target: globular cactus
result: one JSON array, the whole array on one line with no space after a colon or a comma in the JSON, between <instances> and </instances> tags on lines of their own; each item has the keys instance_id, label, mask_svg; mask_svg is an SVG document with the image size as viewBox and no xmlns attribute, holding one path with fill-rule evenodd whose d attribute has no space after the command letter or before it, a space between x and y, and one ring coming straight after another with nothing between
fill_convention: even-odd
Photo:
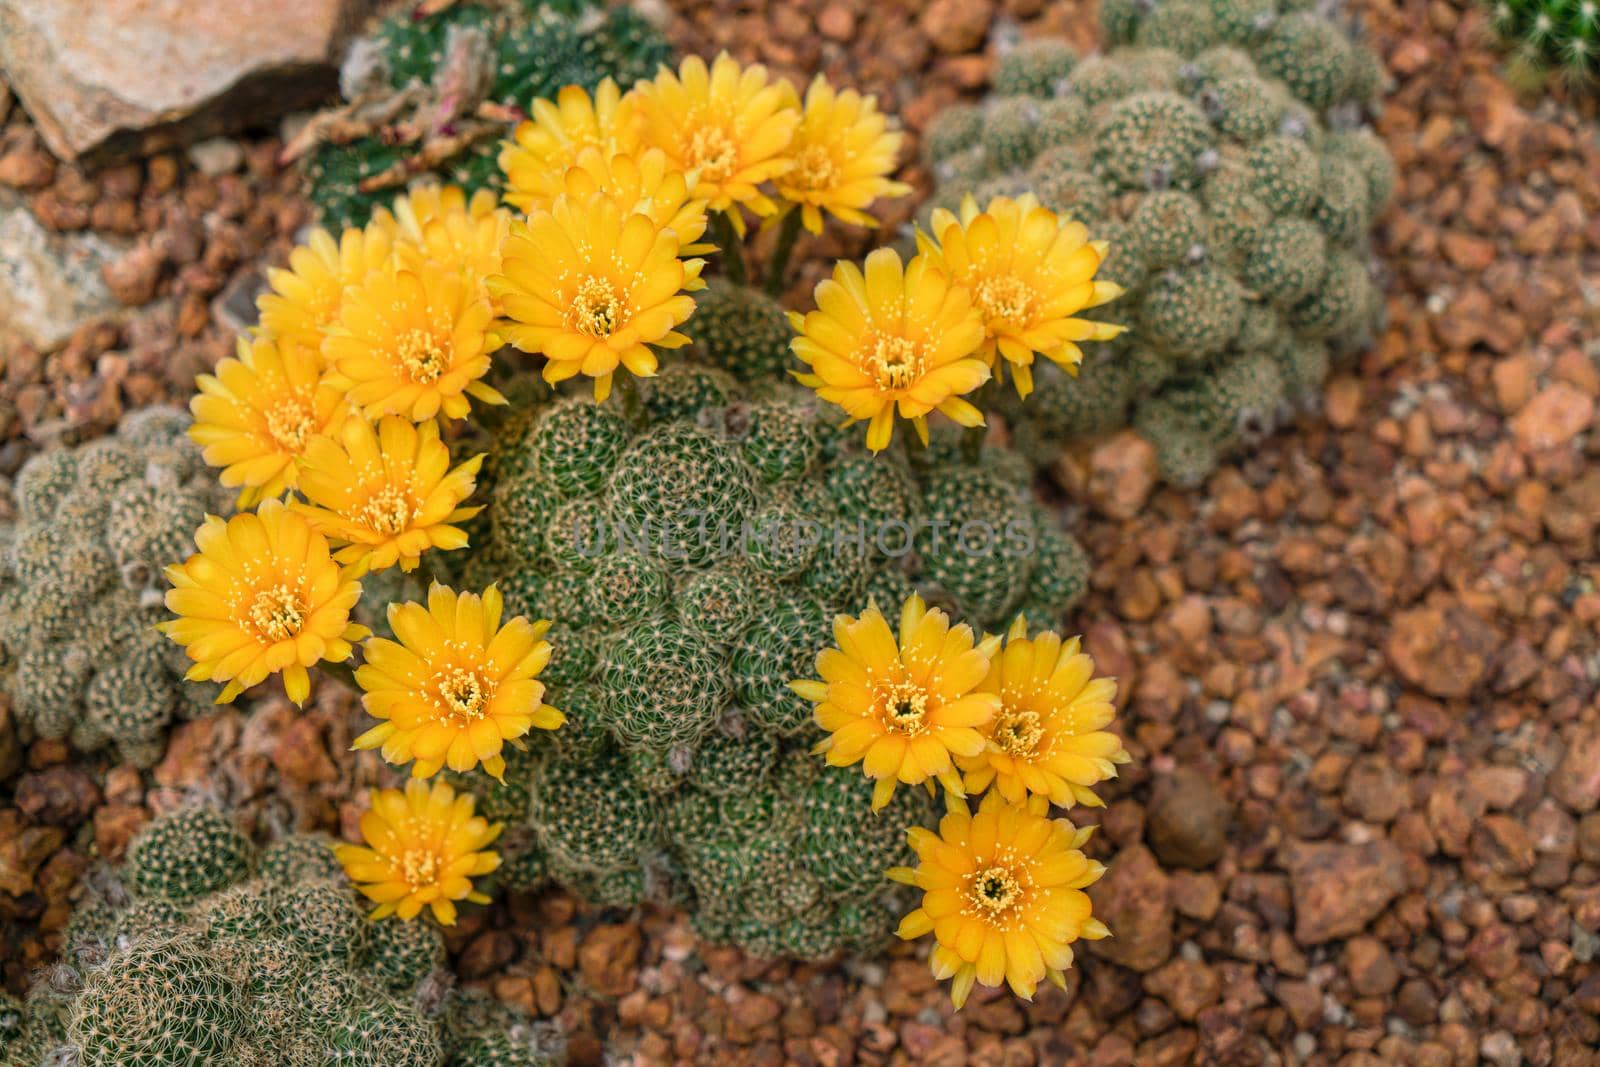
<instances>
[{"instance_id":1,"label":"globular cactus","mask_svg":"<svg viewBox=\"0 0 1600 1067\"><path fill-rule=\"evenodd\" d=\"M340 79L346 104L312 120L303 137L310 197L329 228L364 224L376 208L413 179L429 172L468 191L503 187L496 156L513 119L538 98L554 98L562 87L573 83L592 91L607 76L625 88L651 75L672 56L666 38L631 7L587 0L465 0L418 19L408 7L384 20L370 36L353 44Z\"/></svg>"},{"instance_id":2,"label":"globular cactus","mask_svg":"<svg viewBox=\"0 0 1600 1067\"><path fill-rule=\"evenodd\" d=\"M1000 628L1022 610L1041 626L1056 622L1083 592L1088 564L1083 551L1029 495L1030 465L1003 447L968 456L957 437L936 433L928 450L872 456L861 447L860 429L839 430L811 393L774 377L743 384L754 335L776 351L788 330L756 293L714 287L714 329L686 325L704 362L683 358L603 406L582 395L537 400L487 446L494 459L485 535L468 555L458 586L498 582L511 611L554 620L550 700L568 719L508 768L505 787L476 783L483 809L507 820L505 880L519 886L550 877L603 904L634 905L647 898L681 901L705 935L762 955L816 957L877 947L894 929L894 888L882 871L906 860L905 829L937 818L932 798L909 788L884 812L871 813L872 787L857 768L829 769L810 751L820 736L810 705L789 684L810 676L838 613L858 614L872 602L893 613L914 589L975 627Z\"/></svg>"},{"instance_id":3,"label":"globular cactus","mask_svg":"<svg viewBox=\"0 0 1600 1067\"><path fill-rule=\"evenodd\" d=\"M1535 85L1546 72L1557 72L1568 81L1591 86L1600 72L1600 4L1593 0L1493 0L1489 7L1493 28L1510 52L1513 74L1519 82Z\"/></svg>"},{"instance_id":4,"label":"globular cactus","mask_svg":"<svg viewBox=\"0 0 1600 1067\"><path fill-rule=\"evenodd\" d=\"M285 838L261 853L217 810L196 807L159 817L134 836L121 880L99 879L68 925L63 965L51 981L39 983L24 1010L0 1001L0 1061L8 1067L35 1067L68 1062L88 1067L197 1067L223 1063L254 1067L318 1067L346 1063L384 1067L545 1067L564 1061L560 1040L510 1009L449 988L439 929L425 920L370 923L324 838L302 835Z\"/></svg>"},{"instance_id":5,"label":"globular cactus","mask_svg":"<svg viewBox=\"0 0 1600 1067\"><path fill-rule=\"evenodd\" d=\"M159 408L127 415L116 434L87 444L37 454L19 471L12 486L16 523L0 527L0 682L9 694L24 738L67 739L81 751L111 748L119 758L146 767L160 758L170 722L207 710L218 690L210 683L183 683L187 657L150 627L163 617L164 567L188 555L193 531L208 514L228 514L232 494L219 488L186 435L188 416Z\"/></svg>"},{"instance_id":6,"label":"globular cactus","mask_svg":"<svg viewBox=\"0 0 1600 1067\"><path fill-rule=\"evenodd\" d=\"M1330 363L1370 342L1383 311L1368 236L1394 188L1394 165L1380 141L1359 121L1383 80L1374 57L1324 12L1290 0L1106 0L1101 13L1110 48L1105 54L1074 60L1059 43L1028 42L1001 59L994 76L995 95L983 105L950 108L931 127L924 149L940 183L934 202L953 208L964 197L1033 192L1047 206L1083 221L1110 249L1099 274L1127 289L1101 316L1130 327L1117 341L1095 347L1076 378L1042 367L1035 395L1009 409L1019 449L1046 463L1064 443L1132 425L1155 445L1163 476L1180 485L1197 485L1224 454L1271 430L1299 405L1313 400Z\"/></svg>"}]
</instances>

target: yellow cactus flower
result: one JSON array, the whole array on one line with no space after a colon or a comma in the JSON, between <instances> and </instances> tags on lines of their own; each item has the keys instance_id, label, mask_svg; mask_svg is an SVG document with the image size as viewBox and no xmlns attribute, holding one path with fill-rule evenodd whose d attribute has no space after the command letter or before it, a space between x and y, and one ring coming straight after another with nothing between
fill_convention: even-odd
<instances>
[{"instance_id":1,"label":"yellow cactus flower","mask_svg":"<svg viewBox=\"0 0 1600 1067\"><path fill-rule=\"evenodd\" d=\"M327 540L307 520L277 500L266 500L256 513L238 514L226 520L210 515L196 533L197 552L164 572L173 587L165 595L166 606L178 617L158 624L159 629L183 647L194 663L185 678L226 683L217 702L230 702L242 691L281 671L290 700L303 705L311 690L307 668L323 660L340 662L352 655L352 644L369 633L348 619L362 591L357 577L333 561Z\"/></svg>"},{"instance_id":2,"label":"yellow cactus flower","mask_svg":"<svg viewBox=\"0 0 1600 1067\"><path fill-rule=\"evenodd\" d=\"M812 233L821 233L823 209L846 222L869 227L877 224L865 211L876 199L908 195L912 187L887 177L895 168L903 134L889 130L887 118L877 109L876 98L851 90L837 91L819 73L806 92L801 121L787 153L795 165L774 181L780 196L800 208L805 228Z\"/></svg>"},{"instance_id":3,"label":"yellow cactus flower","mask_svg":"<svg viewBox=\"0 0 1600 1067\"><path fill-rule=\"evenodd\" d=\"M393 240L381 226L345 230L337 239L322 229L313 230L306 244L291 250L288 267L267 270L269 290L256 300L260 314L259 333L271 339L291 342L319 352L329 327L338 316L346 290L388 264L393 252Z\"/></svg>"},{"instance_id":4,"label":"yellow cactus flower","mask_svg":"<svg viewBox=\"0 0 1600 1067\"><path fill-rule=\"evenodd\" d=\"M952 286L946 276L924 256L904 266L893 249L878 249L867 256L865 273L850 262L838 262L832 278L821 281L814 290L817 309L805 315L789 314L796 334L791 350L811 371L794 375L823 399L839 405L853 421L868 420L867 444L872 451L881 451L891 442L895 412L910 420L923 442L927 441L926 415L936 409L963 426L983 425L983 413L962 398L989 379L991 370L977 353L983 338L982 320L964 288Z\"/></svg>"},{"instance_id":5,"label":"yellow cactus flower","mask_svg":"<svg viewBox=\"0 0 1600 1067\"><path fill-rule=\"evenodd\" d=\"M605 160L617 154L634 154L641 146L641 122L634 93L624 94L609 76L598 85L592 98L581 86L569 85L560 90L555 102L539 99L531 102L531 116L516 127L511 141L503 143L498 162L507 179L504 200L528 215L549 205L562 191L566 173L586 149L597 149Z\"/></svg>"},{"instance_id":6,"label":"yellow cactus flower","mask_svg":"<svg viewBox=\"0 0 1600 1067\"><path fill-rule=\"evenodd\" d=\"M339 844L333 850L357 890L377 905L368 915L373 921L395 915L404 920L414 919L426 906L441 925L453 926L457 919L456 902L489 903L489 897L474 891L471 879L493 872L500 866L500 856L486 847L499 837L502 827L474 814L475 802L471 793L457 794L448 784L412 780L402 789L374 789L370 795L370 809L361 817L360 830L366 846Z\"/></svg>"},{"instance_id":7,"label":"yellow cactus flower","mask_svg":"<svg viewBox=\"0 0 1600 1067\"><path fill-rule=\"evenodd\" d=\"M875 780L873 810L886 806L899 782L911 785L937 780L958 796L964 790L951 756L976 756L986 745L981 730L998 712L999 696L976 690L989 669L989 646L978 647L968 625L952 626L944 611L929 608L915 593L901 607L898 642L882 614L873 606L858 618L839 614L833 623L836 646L822 650L815 661L820 680L795 680L790 687L802 698L815 703L815 722L830 735L815 747L833 767L862 763L865 775Z\"/></svg>"},{"instance_id":8,"label":"yellow cactus flower","mask_svg":"<svg viewBox=\"0 0 1600 1067\"><path fill-rule=\"evenodd\" d=\"M1123 332L1124 327L1075 317L1080 311L1105 304L1123 293L1120 285L1094 278L1108 250L1105 242L1089 241L1087 227L1044 208L1031 193L1015 198L996 196L981 210L970 194L963 201L958 216L942 208L932 212L929 233L918 233L919 250L946 271L953 283L966 288L983 316L985 336L980 354L996 372L1009 365L1019 397L1026 397L1032 390L1032 363L1036 352L1075 374L1084 356L1077 342L1110 340Z\"/></svg>"},{"instance_id":9,"label":"yellow cactus flower","mask_svg":"<svg viewBox=\"0 0 1600 1067\"><path fill-rule=\"evenodd\" d=\"M415 185L388 208L379 207L374 213L372 226L386 233L403 256L410 255L462 270L479 284L500 269L501 247L509 227L511 212L499 205L493 192L481 188L469 198L460 187L427 182Z\"/></svg>"},{"instance_id":10,"label":"yellow cactus flower","mask_svg":"<svg viewBox=\"0 0 1600 1067\"><path fill-rule=\"evenodd\" d=\"M793 88L786 82L771 82L763 65L743 66L723 52L710 67L696 55L684 59L677 74L664 67L655 79L636 86L644 145L663 149L674 168L697 177L692 196L706 200L710 211L727 211L739 204L762 216L774 213L777 205L757 187L795 166L785 153L800 119ZM737 211L732 211L735 226L743 226Z\"/></svg>"},{"instance_id":11,"label":"yellow cactus flower","mask_svg":"<svg viewBox=\"0 0 1600 1067\"><path fill-rule=\"evenodd\" d=\"M1022 803L1031 792L1063 807L1079 804L1103 806L1091 787L1117 775L1116 765L1130 760L1119 738L1105 729L1115 716L1116 682L1110 678L1094 677L1094 661L1081 651L1078 637L1063 641L1058 633L1047 631L1029 638L1025 619L1019 616L1009 631L1003 649L992 657L990 670L978 690L999 695L1000 713L983 729L988 745L976 756L958 758L967 792L977 796L993 785L1007 801Z\"/></svg>"},{"instance_id":12,"label":"yellow cactus flower","mask_svg":"<svg viewBox=\"0 0 1600 1067\"><path fill-rule=\"evenodd\" d=\"M1093 830L1048 817L1049 800L1039 795L1017 804L992 791L984 796L975 814L959 799L952 798L936 833L923 827L911 827L907 838L919 861L915 868L902 867L889 870L890 879L923 890L921 905L902 920L897 935L910 940L932 932L936 940L930 962L937 979L952 979L952 1002L961 1009L975 983L993 988L1005 981L1019 997L1031 1000L1039 981L1046 978L1064 988L1064 971L1074 963L1072 944L1080 939L1099 940L1111 933L1091 912L1091 901L1083 889L1101 878L1105 867L1080 851Z\"/></svg>"},{"instance_id":13,"label":"yellow cactus flower","mask_svg":"<svg viewBox=\"0 0 1600 1067\"><path fill-rule=\"evenodd\" d=\"M298 478L296 462L314 436L335 432L353 413L340 391L325 381L320 355L294 342L238 338L235 356L220 361L213 374L202 374L196 378L198 393L189 403L194 419L188 435L200 446L206 463L221 468L220 481L225 487L241 487L239 507L248 507L261 499L279 495L296 486Z\"/></svg>"},{"instance_id":14,"label":"yellow cactus flower","mask_svg":"<svg viewBox=\"0 0 1600 1067\"><path fill-rule=\"evenodd\" d=\"M543 376L552 384L581 374L593 378L596 401L607 398L618 366L642 378L655 375L658 363L651 346L676 349L689 341L675 329L692 315L695 303L687 293L702 288L700 259L682 260L679 236L644 214L601 193L581 202L560 196L549 210L514 224L505 248L503 274L490 279L490 290L500 302L507 320L498 327L503 338L520 350L546 356Z\"/></svg>"},{"instance_id":15,"label":"yellow cactus flower","mask_svg":"<svg viewBox=\"0 0 1600 1067\"><path fill-rule=\"evenodd\" d=\"M369 420L396 413L421 423L442 412L447 418L463 418L470 412L469 396L490 404L506 403L504 396L480 381L490 368L492 353L500 341L491 331L492 309L490 302L461 270L429 262L393 264L349 291L322 350L333 380Z\"/></svg>"},{"instance_id":16,"label":"yellow cactus flower","mask_svg":"<svg viewBox=\"0 0 1600 1067\"><path fill-rule=\"evenodd\" d=\"M551 646L543 637L551 624L518 616L502 624L503 599L493 585L482 595L455 592L435 582L430 589L427 607L415 602L389 605L387 618L399 641L371 638L363 647L365 662L356 675L368 713L384 721L355 740L356 749L381 748L385 760L398 765L413 759L412 776L428 778L445 766L464 773L481 763L490 776L503 780L505 765L501 749L534 729L556 730L565 720L561 712L545 703L545 685L537 678L551 658Z\"/></svg>"},{"instance_id":17,"label":"yellow cactus flower","mask_svg":"<svg viewBox=\"0 0 1600 1067\"><path fill-rule=\"evenodd\" d=\"M584 203L603 192L625 209L646 214L663 229L670 229L680 242L680 256L700 255L714 250L714 245L699 243L707 227L705 201L689 197L689 181L682 172L672 169L664 153L657 149L649 149L634 155L620 153L607 157L597 148L585 148L565 177L564 191L575 202Z\"/></svg>"},{"instance_id":18,"label":"yellow cactus flower","mask_svg":"<svg viewBox=\"0 0 1600 1067\"><path fill-rule=\"evenodd\" d=\"M484 457L480 454L449 470L450 455L434 420L418 425L398 416L386 416L375 426L363 419L350 419L336 435L311 440L302 459L299 489L308 502L293 505L325 536L342 545L334 558L364 574L398 565L405 571L413 570L427 549L453 550L467 546L467 534L457 525L477 514L482 508L460 506L471 494Z\"/></svg>"}]
</instances>

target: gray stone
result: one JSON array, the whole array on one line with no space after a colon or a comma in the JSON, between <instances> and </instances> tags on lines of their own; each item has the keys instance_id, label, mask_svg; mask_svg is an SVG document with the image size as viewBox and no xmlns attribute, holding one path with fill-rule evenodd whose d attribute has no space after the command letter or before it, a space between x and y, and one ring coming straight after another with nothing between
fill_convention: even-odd
<instances>
[{"instance_id":1,"label":"gray stone","mask_svg":"<svg viewBox=\"0 0 1600 1067\"><path fill-rule=\"evenodd\" d=\"M121 254L121 247L93 233L56 234L48 231L17 197L0 190L0 354L5 354L22 342L43 353L60 348L81 325L120 310L102 276L102 268Z\"/></svg>"},{"instance_id":2,"label":"gray stone","mask_svg":"<svg viewBox=\"0 0 1600 1067\"><path fill-rule=\"evenodd\" d=\"M370 6L370 0L230 0L198 4L190 0L0 0L0 68L52 150L62 158L94 162L147 153L268 120L325 96L335 86L338 50Z\"/></svg>"}]
</instances>

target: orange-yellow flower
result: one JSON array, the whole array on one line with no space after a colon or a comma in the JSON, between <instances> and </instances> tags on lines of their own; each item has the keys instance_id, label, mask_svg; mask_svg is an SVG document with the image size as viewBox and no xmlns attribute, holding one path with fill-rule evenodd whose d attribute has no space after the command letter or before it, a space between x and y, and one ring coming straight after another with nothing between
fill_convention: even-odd
<instances>
[{"instance_id":1,"label":"orange-yellow flower","mask_svg":"<svg viewBox=\"0 0 1600 1067\"><path fill-rule=\"evenodd\" d=\"M430 589L427 606L413 602L389 605L387 617L399 641L371 638L363 646L365 662L356 674L368 713L385 721L356 739L356 749L378 748L389 763L400 764L413 759L412 776L429 778L445 766L462 773L481 763L490 775L503 780L505 765L501 752L505 741L515 742L534 728L554 730L565 721L562 713L544 702L545 686L537 677L551 658L551 645L543 639L550 623L517 616L501 625L503 600L493 585L482 595L455 592L435 582Z\"/></svg>"},{"instance_id":2,"label":"orange-yellow flower","mask_svg":"<svg viewBox=\"0 0 1600 1067\"><path fill-rule=\"evenodd\" d=\"M635 153L641 146L641 125L635 93L622 94L615 82L608 77L599 84L592 98L581 86L569 85L560 90L554 103L543 99L532 100L530 118L517 125L512 141L503 144L498 164L507 177L504 200L527 214L547 207L562 191L566 173L585 149L597 149L603 158Z\"/></svg>"},{"instance_id":3,"label":"orange-yellow flower","mask_svg":"<svg viewBox=\"0 0 1600 1067\"><path fill-rule=\"evenodd\" d=\"M823 209L849 223L865 226L877 225L865 209L879 198L906 196L912 187L887 177L895 168L903 134L889 130L886 117L876 108L876 99L849 89L837 92L820 73L812 82L806 94L802 118L787 153L795 165L774 181L780 196L799 207L807 231L821 233Z\"/></svg>"},{"instance_id":4,"label":"orange-yellow flower","mask_svg":"<svg viewBox=\"0 0 1600 1067\"><path fill-rule=\"evenodd\" d=\"M396 566L410 572L428 549L452 550L467 546L467 535L458 525L479 512L481 508L460 506L472 493L483 456L475 456L451 470L449 451L434 420L417 425L399 416L386 416L375 426L363 419L350 419L335 437L319 437L308 444L302 464L299 489L309 502L295 505L323 535L343 545L334 558L364 574Z\"/></svg>"},{"instance_id":5,"label":"orange-yellow flower","mask_svg":"<svg viewBox=\"0 0 1600 1067\"><path fill-rule=\"evenodd\" d=\"M990 669L979 690L999 695L1000 713L983 730L989 744L978 756L958 758L967 792L977 796L993 785L1009 802L1022 803L1031 792L1065 808L1075 803L1102 806L1091 787L1117 775L1116 765L1130 760L1119 738L1105 729L1114 718L1115 680L1095 676L1093 659L1081 651L1078 637L1065 641L1049 630L1029 639L1025 620L1020 615L1008 632L1004 648L993 656Z\"/></svg>"},{"instance_id":6,"label":"orange-yellow flower","mask_svg":"<svg viewBox=\"0 0 1600 1067\"><path fill-rule=\"evenodd\" d=\"M983 413L962 398L990 378L990 369L977 353L983 338L982 320L964 288L952 286L946 276L926 258L918 256L905 267L893 249L878 249L867 256L865 274L850 262L838 262L832 278L821 281L815 289L816 311L789 315L798 336L792 342L793 352L811 371L795 375L823 399L839 405L854 420L868 420L867 447L879 452L891 442L895 412L910 420L923 442L927 441L926 415L936 409L963 426L983 425Z\"/></svg>"},{"instance_id":7,"label":"orange-yellow flower","mask_svg":"<svg viewBox=\"0 0 1600 1067\"><path fill-rule=\"evenodd\" d=\"M919 250L946 271L953 283L967 288L983 317L985 336L980 354L997 372L1008 364L1019 396L1026 397L1032 390L1032 363L1036 352L1075 374L1084 356L1077 342L1110 340L1124 331L1122 326L1076 318L1079 311L1105 304L1122 293L1120 285L1094 278L1107 251L1106 243L1090 241L1085 226L1044 208L1031 193L1018 198L994 197L982 211L970 194L963 200L959 217L944 209L934 210L930 223L931 234L918 234Z\"/></svg>"},{"instance_id":8,"label":"orange-yellow flower","mask_svg":"<svg viewBox=\"0 0 1600 1067\"><path fill-rule=\"evenodd\" d=\"M392 265L349 291L323 348L334 381L369 420L396 413L421 423L442 412L447 418L463 418L470 410L469 396L491 404L506 403L504 397L481 381L490 368L492 352L500 342L490 330L492 311L490 301L460 269L424 262Z\"/></svg>"},{"instance_id":9,"label":"orange-yellow flower","mask_svg":"<svg viewBox=\"0 0 1600 1067\"><path fill-rule=\"evenodd\" d=\"M266 500L256 513L238 514L226 520L210 515L196 533L197 553L165 570L172 587L166 594L166 605L177 617L157 627L183 647L194 663L185 677L226 683L218 702L229 702L244 690L281 671L290 700L302 705L310 692L307 668L322 660L343 661L351 655L353 643L369 633L348 618L362 591L357 578L332 560L327 540L303 517L276 500Z\"/></svg>"},{"instance_id":10,"label":"orange-yellow flower","mask_svg":"<svg viewBox=\"0 0 1600 1067\"><path fill-rule=\"evenodd\" d=\"M680 256L698 255L715 250L713 245L698 243L707 228L704 200L690 198L688 180L682 172L672 169L660 149L649 149L635 155L617 154L607 157L597 148L586 148L565 176L564 189L571 201L585 203L598 194L606 194L624 209L646 214L663 229L670 229L680 242Z\"/></svg>"},{"instance_id":11,"label":"orange-yellow flower","mask_svg":"<svg viewBox=\"0 0 1600 1067\"><path fill-rule=\"evenodd\" d=\"M507 320L500 325L500 334L517 349L546 356L543 376L553 384L581 374L593 378L596 401L606 399L619 366L640 377L654 376L658 363L651 346L676 349L689 341L675 329L692 315L695 303L687 293L704 287L699 277L703 260L680 260L681 243L676 233L628 205L620 205L608 195L598 194L583 202L560 196L548 211L535 214L524 223L515 223L505 249L503 274L490 279L490 290L500 302Z\"/></svg>"},{"instance_id":12,"label":"orange-yellow flower","mask_svg":"<svg viewBox=\"0 0 1600 1067\"><path fill-rule=\"evenodd\" d=\"M708 69L701 57L686 57L676 74L664 67L654 81L642 82L634 89L642 118L643 144L662 149L674 167L698 178L692 195L707 201L710 211L726 211L739 204L760 215L773 214L777 205L757 187L789 170L794 162L785 154L800 119L793 88L785 82L769 83L767 68L758 64L745 67L723 52ZM736 225L743 226L737 211L731 213Z\"/></svg>"},{"instance_id":13,"label":"orange-yellow flower","mask_svg":"<svg viewBox=\"0 0 1600 1067\"><path fill-rule=\"evenodd\" d=\"M359 892L377 904L368 917L374 920L397 914L403 921L415 918L426 906L441 925L452 926L457 919L456 901L488 903L490 898L473 890L471 879L497 870L501 857L486 848L498 837L503 827L474 814L475 801L471 793L458 795L447 783L412 780L401 789L372 790L370 809L361 817L360 828L366 846L340 844L333 850Z\"/></svg>"},{"instance_id":14,"label":"orange-yellow flower","mask_svg":"<svg viewBox=\"0 0 1600 1067\"><path fill-rule=\"evenodd\" d=\"M960 777L952 763L952 755L976 756L986 745L980 730L997 714L999 697L976 690L989 669L988 646L977 648L972 630L966 625L951 626L947 615L940 609L929 609L915 593L901 607L898 642L881 612L871 607L858 618L840 614L833 623L836 646L822 650L815 661L820 680L794 681L790 688L815 705L815 722L830 735L816 746L831 766L848 766L862 761L865 775L876 781L872 805L875 811L889 803L898 782L913 785L938 779L950 793L962 794Z\"/></svg>"},{"instance_id":15,"label":"orange-yellow flower","mask_svg":"<svg viewBox=\"0 0 1600 1067\"><path fill-rule=\"evenodd\" d=\"M952 1000L958 1010L965 1002L975 982L995 988L1005 981L1017 995L1030 1000L1040 980L1047 978L1064 988L1064 970L1073 964L1073 942L1109 937L1109 930L1091 914L1091 901L1083 889L1100 878L1105 868L1081 852L1093 828L1076 829L1068 820L1048 818L1049 802L1038 795L1016 804L990 791L973 814L962 800L951 797L937 834L923 827L910 828L907 839L920 860L916 868L893 868L888 877L923 890L922 903L899 924L898 936L910 940L932 932L936 940L930 963L937 979L952 979Z\"/></svg>"},{"instance_id":16,"label":"orange-yellow flower","mask_svg":"<svg viewBox=\"0 0 1600 1067\"><path fill-rule=\"evenodd\" d=\"M392 210L379 207L374 213L372 226L386 233L403 256L414 256L463 271L478 284L499 271L502 245L511 221L511 211L499 206L492 191L480 189L469 198L460 187L427 182L417 184L393 202Z\"/></svg>"},{"instance_id":17,"label":"orange-yellow flower","mask_svg":"<svg viewBox=\"0 0 1600 1067\"><path fill-rule=\"evenodd\" d=\"M288 268L271 268L266 274L271 291L258 298L261 334L271 339L292 342L319 352L327 331L338 316L346 290L389 262L394 248L390 235L380 227L346 230L336 239L323 229L313 230L306 244L291 250Z\"/></svg>"},{"instance_id":18,"label":"orange-yellow flower","mask_svg":"<svg viewBox=\"0 0 1600 1067\"><path fill-rule=\"evenodd\" d=\"M224 486L241 488L239 505L246 508L259 499L280 495L297 484L296 462L315 435L333 433L353 413L339 391L324 380L320 355L291 341L274 342L266 338L240 338L236 342L236 356L220 361L213 374L201 374L196 381L198 393L189 404L195 420L189 431L208 464L222 468L219 479Z\"/></svg>"}]
</instances>

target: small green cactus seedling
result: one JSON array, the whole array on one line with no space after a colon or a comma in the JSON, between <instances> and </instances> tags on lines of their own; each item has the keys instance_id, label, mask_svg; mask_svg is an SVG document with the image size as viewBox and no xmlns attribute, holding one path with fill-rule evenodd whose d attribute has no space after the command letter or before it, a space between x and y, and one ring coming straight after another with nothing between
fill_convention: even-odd
<instances>
[{"instance_id":1,"label":"small green cactus seedling","mask_svg":"<svg viewBox=\"0 0 1600 1067\"><path fill-rule=\"evenodd\" d=\"M116 434L75 448L60 448L35 455L19 471L12 486L17 521L0 527L0 683L10 696L24 738L66 739L82 751L110 748L122 759L146 767L160 758L170 722L207 710L218 691L215 685L183 682L187 658L150 627L163 616L164 566L182 560L190 550L192 533L207 513L228 514L233 495L219 488L186 435L188 416L161 408L127 415Z\"/></svg>"}]
</instances>

